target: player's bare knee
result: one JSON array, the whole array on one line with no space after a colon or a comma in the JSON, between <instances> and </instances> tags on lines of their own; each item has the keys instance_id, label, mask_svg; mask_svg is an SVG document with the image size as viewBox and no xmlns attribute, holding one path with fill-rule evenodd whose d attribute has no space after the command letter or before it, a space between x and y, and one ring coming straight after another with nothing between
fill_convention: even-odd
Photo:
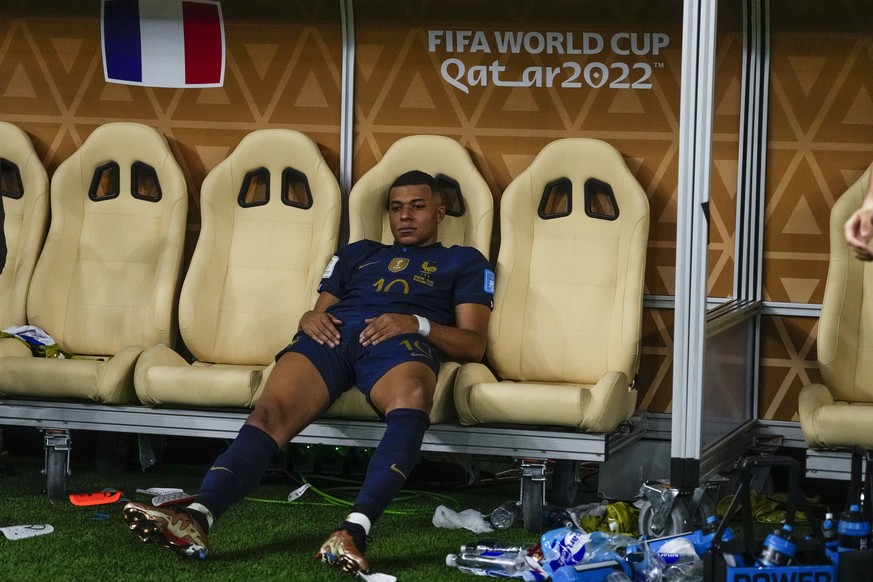
<instances>
[{"instance_id":1,"label":"player's bare knee","mask_svg":"<svg viewBox=\"0 0 873 582\"><path fill-rule=\"evenodd\" d=\"M248 416L246 423L254 426L270 434L275 430L275 419L280 419L282 414L274 410L274 406L262 400L258 402L254 410Z\"/></svg>"},{"instance_id":2,"label":"player's bare knee","mask_svg":"<svg viewBox=\"0 0 873 582\"><path fill-rule=\"evenodd\" d=\"M407 408L414 408L428 412L431 410L433 403L433 387L429 384L423 381L416 379L409 381L403 392L403 399L405 403L402 407Z\"/></svg>"},{"instance_id":3,"label":"player's bare knee","mask_svg":"<svg viewBox=\"0 0 873 582\"><path fill-rule=\"evenodd\" d=\"M294 431L291 425L291 420L294 416L289 408L288 404L276 399L262 399L257 404L255 408L250 414L246 422L259 428L270 435L278 442L285 442L291 438L290 433Z\"/></svg>"}]
</instances>

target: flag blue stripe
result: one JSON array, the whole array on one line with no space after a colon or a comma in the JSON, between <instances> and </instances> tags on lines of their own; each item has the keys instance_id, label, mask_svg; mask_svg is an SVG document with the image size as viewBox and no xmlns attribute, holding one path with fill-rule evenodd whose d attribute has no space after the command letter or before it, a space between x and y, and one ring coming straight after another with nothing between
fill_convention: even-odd
<instances>
[{"instance_id":1,"label":"flag blue stripe","mask_svg":"<svg viewBox=\"0 0 873 582\"><path fill-rule=\"evenodd\" d=\"M115 80L133 82L142 82L142 54L139 15L139 0L104 0L104 53L106 61L107 78Z\"/></svg>"}]
</instances>

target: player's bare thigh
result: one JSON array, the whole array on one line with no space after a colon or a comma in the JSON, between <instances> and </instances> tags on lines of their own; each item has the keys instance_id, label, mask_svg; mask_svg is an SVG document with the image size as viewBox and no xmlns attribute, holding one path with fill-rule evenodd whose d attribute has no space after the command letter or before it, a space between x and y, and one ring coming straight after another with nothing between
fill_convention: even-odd
<instances>
[{"instance_id":1,"label":"player's bare thigh","mask_svg":"<svg viewBox=\"0 0 873 582\"><path fill-rule=\"evenodd\" d=\"M246 421L271 435L280 446L285 444L326 411L330 404L328 390L321 375L309 359L299 353L287 352L279 358L270 375L255 408Z\"/></svg>"},{"instance_id":2,"label":"player's bare thigh","mask_svg":"<svg viewBox=\"0 0 873 582\"><path fill-rule=\"evenodd\" d=\"M384 374L373 386L370 392L370 400L384 415L396 408L411 408L421 410L429 413L432 407L436 383L436 377L432 369L426 364L419 362L405 362L394 367Z\"/></svg>"}]
</instances>

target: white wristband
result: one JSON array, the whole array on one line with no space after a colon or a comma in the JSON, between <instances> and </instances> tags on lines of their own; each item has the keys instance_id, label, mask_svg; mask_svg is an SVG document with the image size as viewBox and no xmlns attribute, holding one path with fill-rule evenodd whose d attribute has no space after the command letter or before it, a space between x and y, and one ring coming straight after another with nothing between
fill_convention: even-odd
<instances>
[{"instance_id":1,"label":"white wristband","mask_svg":"<svg viewBox=\"0 0 873 582\"><path fill-rule=\"evenodd\" d=\"M426 337L430 334L431 326L429 320L423 317L418 315L414 315L418 322L418 334L423 335L421 336Z\"/></svg>"}]
</instances>

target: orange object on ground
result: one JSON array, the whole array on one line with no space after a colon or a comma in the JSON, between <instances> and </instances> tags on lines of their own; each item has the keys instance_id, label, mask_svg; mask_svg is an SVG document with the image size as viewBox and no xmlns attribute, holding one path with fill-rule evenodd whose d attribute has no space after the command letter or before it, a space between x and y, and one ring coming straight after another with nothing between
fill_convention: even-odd
<instances>
[{"instance_id":1,"label":"orange object on ground","mask_svg":"<svg viewBox=\"0 0 873 582\"><path fill-rule=\"evenodd\" d=\"M78 506L90 506L116 503L120 500L123 494L120 490L113 492L103 492L76 494L70 494L69 498L72 504Z\"/></svg>"}]
</instances>

